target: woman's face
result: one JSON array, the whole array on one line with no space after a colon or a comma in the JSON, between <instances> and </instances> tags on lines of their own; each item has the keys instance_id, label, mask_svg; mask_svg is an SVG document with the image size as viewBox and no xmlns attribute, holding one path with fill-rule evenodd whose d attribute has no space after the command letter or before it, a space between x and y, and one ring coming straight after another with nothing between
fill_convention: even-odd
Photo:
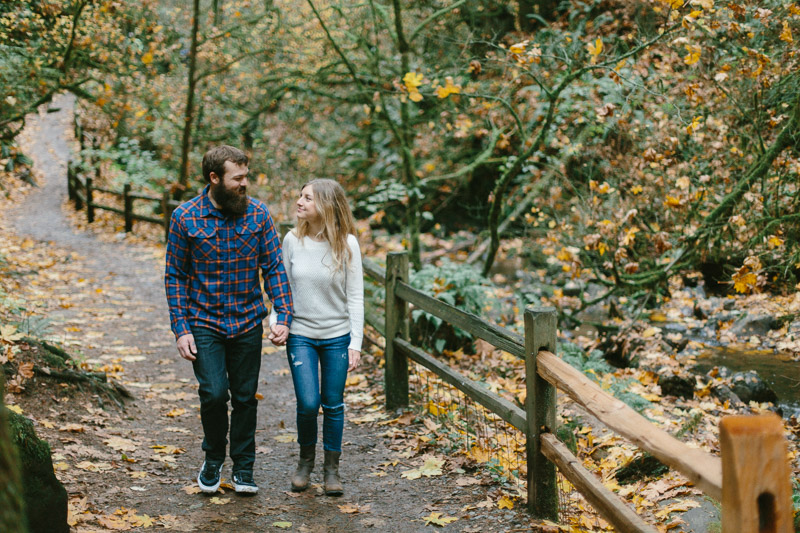
<instances>
[{"instance_id":1,"label":"woman's face","mask_svg":"<svg viewBox=\"0 0 800 533\"><path fill-rule=\"evenodd\" d=\"M311 222L317 219L319 215L315 205L313 190L311 185L307 185L302 190L296 204L297 210L297 218Z\"/></svg>"}]
</instances>

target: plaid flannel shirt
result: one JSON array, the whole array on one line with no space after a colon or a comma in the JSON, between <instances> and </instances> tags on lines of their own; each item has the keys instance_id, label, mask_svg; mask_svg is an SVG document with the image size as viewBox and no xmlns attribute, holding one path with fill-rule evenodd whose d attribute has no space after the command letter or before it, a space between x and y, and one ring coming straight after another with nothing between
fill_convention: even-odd
<instances>
[{"instance_id":1,"label":"plaid flannel shirt","mask_svg":"<svg viewBox=\"0 0 800 533\"><path fill-rule=\"evenodd\" d=\"M261 268L267 293L278 315L278 323L290 327L293 309L290 287L283 263L279 238L266 205L251 197L245 215L238 217L226 217L210 202L208 185L200 195L182 204L173 212L169 229L166 254L165 283L172 330L176 337L191 333L190 326L203 326L232 338L248 331L259 324L267 314L258 273Z\"/></svg>"}]
</instances>

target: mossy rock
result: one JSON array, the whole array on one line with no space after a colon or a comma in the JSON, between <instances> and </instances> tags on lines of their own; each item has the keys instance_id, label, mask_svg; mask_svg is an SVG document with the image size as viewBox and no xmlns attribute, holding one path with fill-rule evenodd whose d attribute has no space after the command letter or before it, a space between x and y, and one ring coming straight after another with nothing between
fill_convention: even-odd
<instances>
[{"instance_id":1,"label":"mossy rock","mask_svg":"<svg viewBox=\"0 0 800 533\"><path fill-rule=\"evenodd\" d=\"M7 411L12 439L17 448L21 466L21 472L24 488L25 514L27 518L29 533L69 533L70 528L67 522L67 492L54 473L50 447L47 442L38 438L30 420L11 411Z\"/></svg>"},{"instance_id":2,"label":"mossy rock","mask_svg":"<svg viewBox=\"0 0 800 533\"><path fill-rule=\"evenodd\" d=\"M19 461L16 447L12 441L7 421L7 411L2 405L2 400L0 396L0 531L7 533L27 533L24 521L24 499L19 468Z\"/></svg>"}]
</instances>

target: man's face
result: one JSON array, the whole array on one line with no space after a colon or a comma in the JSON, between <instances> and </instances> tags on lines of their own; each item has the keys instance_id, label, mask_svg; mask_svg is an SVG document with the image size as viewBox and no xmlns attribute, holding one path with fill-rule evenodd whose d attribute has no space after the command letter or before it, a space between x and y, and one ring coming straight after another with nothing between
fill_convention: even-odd
<instances>
[{"instance_id":1,"label":"man's face","mask_svg":"<svg viewBox=\"0 0 800 533\"><path fill-rule=\"evenodd\" d=\"M246 165L241 164L237 165L230 161L224 163L224 174L221 178L212 172L211 175L211 182L210 193L222 212L227 215L238 216L243 215L246 211L249 199L246 193L248 184L247 177L249 169Z\"/></svg>"}]
</instances>

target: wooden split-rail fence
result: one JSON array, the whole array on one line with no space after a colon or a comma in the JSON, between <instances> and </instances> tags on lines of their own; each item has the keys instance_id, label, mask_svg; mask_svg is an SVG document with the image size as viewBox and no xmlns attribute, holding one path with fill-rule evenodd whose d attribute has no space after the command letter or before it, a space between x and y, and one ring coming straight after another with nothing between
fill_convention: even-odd
<instances>
[{"instance_id":1,"label":"wooden split-rail fence","mask_svg":"<svg viewBox=\"0 0 800 533\"><path fill-rule=\"evenodd\" d=\"M687 445L654 425L624 403L610 395L579 371L556 356L556 311L552 308L527 308L524 314L524 337L425 294L409 285L408 255L404 252L388 254L386 270L368 260L364 261L365 275L385 285L385 317L368 310L366 320L385 336L385 380L386 408L392 410L409 404L409 360L421 365L526 435L526 446L528 510L537 518L558 521L557 469L612 526L623 532L656 532L656 528L645 521L622 499L604 486L556 436L556 391L560 390L609 428L683 475L705 494L722 503L722 532L787 533L793 531L792 491L787 447L781 419L776 415L724 417L720 424L721 458ZM409 305L427 312L525 361L527 394L524 409L492 392L409 342Z\"/></svg>"},{"instance_id":2,"label":"wooden split-rail fence","mask_svg":"<svg viewBox=\"0 0 800 533\"><path fill-rule=\"evenodd\" d=\"M100 165L95 161L90 161L90 169L87 175L83 176L78 171L79 166L77 161L69 161L67 169L67 186L69 199L74 202L76 210L86 209L87 223L94 223L96 210L103 210L115 213L122 216L124 220L124 232L133 232L134 221L140 221L160 225L164 228L164 237L166 241L172 211L180 204L171 198L169 192L165 191L161 196L154 196L133 191L130 183L125 183L120 191L97 186L95 180L99 177ZM82 129L76 113L74 125L75 136L78 140L82 150L87 144L96 145L95 141L90 134ZM160 216L154 216L137 213L134 209L134 201L145 201L160 207ZM120 200L117 206L108 205L98 202L95 195L99 192L110 195Z\"/></svg>"}]
</instances>

